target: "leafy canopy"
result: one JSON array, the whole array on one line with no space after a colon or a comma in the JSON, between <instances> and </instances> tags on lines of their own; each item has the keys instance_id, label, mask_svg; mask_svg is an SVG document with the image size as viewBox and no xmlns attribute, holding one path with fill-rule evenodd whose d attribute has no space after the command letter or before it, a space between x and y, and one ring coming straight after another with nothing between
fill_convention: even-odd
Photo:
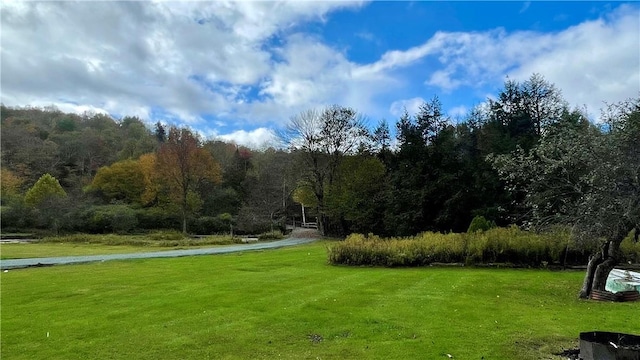
<instances>
[{"instance_id":1,"label":"leafy canopy","mask_svg":"<svg viewBox=\"0 0 640 360\"><path fill-rule=\"evenodd\" d=\"M67 194L61 186L57 179L56 179L48 173L41 176L39 180L35 183L33 187L28 190L25 196L25 202L31 206L38 206L46 200L53 198L63 198L67 196Z\"/></svg>"}]
</instances>

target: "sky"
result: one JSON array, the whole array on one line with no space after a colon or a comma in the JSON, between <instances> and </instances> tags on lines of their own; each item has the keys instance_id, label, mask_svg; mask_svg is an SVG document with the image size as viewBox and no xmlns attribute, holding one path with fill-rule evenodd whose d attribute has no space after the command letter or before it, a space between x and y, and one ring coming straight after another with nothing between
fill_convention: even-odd
<instances>
[{"instance_id":1,"label":"sky","mask_svg":"<svg viewBox=\"0 0 640 360\"><path fill-rule=\"evenodd\" d=\"M498 94L507 78L522 82L537 72L557 86L572 107L585 107L595 121L605 102L615 102L640 95L640 2L611 2L499 1L495 2L431 1L404 2L290 1L202 1L180 2L154 1L5 1L0 4L1 102L8 106L55 106L64 112L105 112L117 119L136 115L151 126L159 121L165 124L190 127L208 139L218 138L255 148L270 143L273 129L282 128L292 117L305 110L336 104L356 108L373 128L382 118L394 125L405 108L412 115L423 101L438 96L453 121L462 121L469 110Z\"/></svg>"}]
</instances>

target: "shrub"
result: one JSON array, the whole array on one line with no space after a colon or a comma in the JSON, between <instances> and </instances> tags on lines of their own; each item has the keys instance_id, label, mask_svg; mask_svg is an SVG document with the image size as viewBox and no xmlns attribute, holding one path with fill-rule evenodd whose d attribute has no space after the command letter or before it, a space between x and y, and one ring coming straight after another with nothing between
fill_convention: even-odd
<instances>
[{"instance_id":1,"label":"shrub","mask_svg":"<svg viewBox=\"0 0 640 360\"><path fill-rule=\"evenodd\" d=\"M35 217L34 210L26 205L23 201L18 201L8 206L0 206L0 226L4 232L11 231L17 231L21 229L31 228L35 225L34 219Z\"/></svg>"},{"instance_id":2,"label":"shrub","mask_svg":"<svg viewBox=\"0 0 640 360\"><path fill-rule=\"evenodd\" d=\"M335 264L385 266L424 266L435 262L445 263L486 264L492 263L509 264L518 266L539 267L543 264L565 264L565 260L573 264L585 264L591 251L575 246L567 231L556 231L540 234L523 231L514 226L507 228L495 228L482 232L444 234L427 232L408 238L392 238L384 239L374 235L351 234L345 241L332 246L329 250L329 262ZM628 253L633 254L636 248L631 249L628 244Z\"/></svg>"},{"instance_id":3,"label":"shrub","mask_svg":"<svg viewBox=\"0 0 640 360\"><path fill-rule=\"evenodd\" d=\"M240 239L234 238L230 236L218 235L214 235L212 236L208 236L198 241L199 244L216 245L230 245L234 244L241 243Z\"/></svg>"},{"instance_id":4,"label":"shrub","mask_svg":"<svg viewBox=\"0 0 640 360\"><path fill-rule=\"evenodd\" d=\"M79 216L80 220L76 222L74 228L78 231L83 231L91 233L130 233L137 227L138 221L136 211L126 205L106 205L102 206L96 206L90 207L80 212Z\"/></svg>"},{"instance_id":5,"label":"shrub","mask_svg":"<svg viewBox=\"0 0 640 360\"><path fill-rule=\"evenodd\" d=\"M266 232L259 235L258 238L260 241L269 240L278 240L283 238L284 237L281 231L277 230L273 230L275 231Z\"/></svg>"},{"instance_id":6,"label":"shrub","mask_svg":"<svg viewBox=\"0 0 640 360\"><path fill-rule=\"evenodd\" d=\"M188 227L192 233L199 234L214 234L228 232L229 230L229 225L224 222L223 220L218 217L207 216L203 216L192 220L189 222Z\"/></svg>"},{"instance_id":7,"label":"shrub","mask_svg":"<svg viewBox=\"0 0 640 360\"><path fill-rule=\"evenodd\" d=\"M158 247L181 247L211 245L226 245L235 243L235 240L228 236L211 236L199 239L193 239L183 236L182 232L174 231L158 231L145 235L129 235L103 234L76 234L64 236L44 237L41 242L70 243L97 244L116 246L121 245Z\"/></svg>"},{"instance_id":8,"label":"shrub","mask_svg":"<svg viewBox=\"0 0 640 360\"><path fill-rule=\"evenodd\" d=\"M472 233L480 231L486 231L492 228L496 227L496 225L493 221L489 221L483 216L475 216L472 220L467 231L467 233Z\"/></svg>"},{"instance_id":9,"label":"shrub","mask_svg":"<svg viewBox=\"0 0 640 360\"><path fill-rule=\"evenodd\" d=\"M119 208L119 211L110 214L111 216L111 227L113 232L118 233L130 233L136 228L138 223L136 213L134 210L127 206Z\"/></svg>"},{"instance_id":10,"label":"shrub","mask_svg":"<svg viewBox=\"0 0 640 360\"><path fill-rule=\"evenodd\" d=\"M181 232L176 230L157 230L159 231L154 231L148 234L147 237L152 240L157 241L177 240L181 240L185 239L185 235Z\"/></svg>"},{"instance_id":11,"label":"shrub","mask_svg":"<svg viewBox=\"0 0 640 360\"><path fill-rule=\"evenodd\" d=\"M640 241L635 241L634 238L635 234L636 233L632 232L625 238L621 244L621 250L623 254L624 258L633 263L637 263L640 262Z\"/></svg>"},{"instance_id":12,"label":"shrub","mask_svg":"<svg viewBox=\"0 0 640 360\"><path fill-rule=\"evenodd\" d=\"M153 207L149 208L138 209L136 212L138 223L138 228L148 230L163 229L173 229L178 230L182 228L182 220L179 214L175 212L169 211L160 208Z\"/></svg>"}]
</instances>

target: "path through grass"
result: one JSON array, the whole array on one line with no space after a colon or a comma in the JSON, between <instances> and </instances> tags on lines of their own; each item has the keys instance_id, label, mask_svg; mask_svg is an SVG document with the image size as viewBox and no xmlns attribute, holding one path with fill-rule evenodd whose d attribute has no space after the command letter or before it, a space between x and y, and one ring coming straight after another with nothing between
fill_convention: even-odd
<instances>
[{"instance_id":1,"label":"path through grass","mask_svg":"<svg viewBox=\"0 0 640 360\"><path fill-rule=\"evenodd\" d=\"M39 243L36 242L32 243L20 243L4 244L0 245L0 259L15 259L34 258L51 257L96 255L146 252L151 252L167 250L190 249L201 247L211 247L214 245L190 246L172 246L168 247L158 246L111 245L97 244L57 243Z\"/></svg>"},{"instance_id":2,"label":"path through grass","mask_svg":"<svg viewBox=\"0 0 640 360\"><path fill-rule=\"evenodd\" d=\"M247 253L181 258L107 262L94 264L13 270L1 275L2 359L84 359L88 358L137 359L405 359L413 358L448 359L447 353L458 359L543 359L563 347L576 346L579 332L594 329L637 333L640 303L600 303L576 300L576 294L582 279L582 272L562 272L460 268L423 268L401 269L340 267L327 265L326 241L303 246Z\"/></svg>"},{"instance_id":3,"label":"path through grass","mask_svg":"<svg viewBox=\"0 0 640 360\"><path fill-rule=\"evenodd\" d=\"M0 259L11 259L74 256L95 255L160 251L167 250L190 249L202 247L210 247L218 245L231 245L239 242L239 239L233 239L229 236L221 235L213 235L198 239L190 239L177 232L168 231L152 233L147 235L79 234L65 236L45 238L39 241L19 243L5 243L0 245Z\"/></svg>"}]
</instances>

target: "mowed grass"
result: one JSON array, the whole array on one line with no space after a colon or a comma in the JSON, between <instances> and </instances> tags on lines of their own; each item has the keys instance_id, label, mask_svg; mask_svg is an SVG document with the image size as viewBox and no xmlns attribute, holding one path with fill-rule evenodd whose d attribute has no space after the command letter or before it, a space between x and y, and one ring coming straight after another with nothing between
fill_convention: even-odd
<instances>
[{"instance_id":1,"label":"mowed grass","mask_svg":"<svg viewBox=\"0 0 640 360\"><path fill-rule=\"evenodd\" d=\"M583 272L554 272L543 270L452 268L376 268L333 266L327 264L327 241L276 250L210 256L106 262L93 264L12 270L1 274L1 350L3 359L422 359L472 359L548 359L563 347L576 347L579 332L593 329L637 333L639 329L640 303L603 303L576 299Z\"/></svg>"},{"instance_id":2,"label":"mowed grass","mask_svg":"<svg viewBox=\"0 0 640 360\"><path fill-rule=\"evenodd\" d=\"M158 246L113 245L96 244L74 243L35 242L33 243L13 243L0 245L0 259L12 259L35 258L50 257L94 255L111 254L145 252L151 252L167 250L190 249L201 247L211 247L214 245L190 246L172 246L168 247Z\"/></svg>"},{"instance_id":3,"label":"mowed grass","mask_svg":"<svg viewBox=\"0 0 640 360\"><path fill-rule=\"evenodd\" d=\"M87 234L79 234L55 237L48 237L34 242L0 244L0 259L40 258L45 257L76 256L121 253L150 252L168 250L189 249L222 245L231 245L240 241L224 235L213 235L198 239L185 238L180 232L162 231L145 235Z\"/></svg>"}]
</instances>

